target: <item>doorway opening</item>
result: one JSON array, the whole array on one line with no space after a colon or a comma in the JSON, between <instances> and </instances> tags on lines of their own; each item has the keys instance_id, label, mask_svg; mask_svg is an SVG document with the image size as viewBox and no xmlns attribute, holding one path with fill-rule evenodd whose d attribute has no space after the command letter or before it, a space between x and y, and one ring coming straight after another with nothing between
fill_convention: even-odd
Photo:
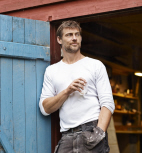
<instances>
[{"instance_id":1,"label":"doorway opening","mask_svg":"<svg viewBox=\"0 0 142 153\"><path fill-rule=\"evenodd\" d=\"M141 60L142 54L142 9L134 9L108 13L94 15L76 18L71 18L71 20L75 20L79 22L81 26L82 30L82 44L81 51L83 55L100 60L105 64L112 87L116 109L113 116L114 120L114 125L118 143L118 146L121 153L133 152L140 153L141 149L140 147L142 143L140 134L142 134L141 121L141 97L142 89L141 91L142 82L139 77L134 76L134 72L138 71L142 72L142 64ZM53 47L55 51L53 56L58 55L58 60L60 60L60 46L56 42L56 37L55 32L58 26L61 24L62 20L58 21L50 22L54 32L54 39L51 46L51 53L52 51ZM52 148L54 148L57 143L57 135L60 137L59 130L59 125L57 129L55 121L52 125L54 130L52 132L54 136L52 139ZM54 122L57 117L57 112L55 116L53 113ZM59 124L59 120L57 118L57 124ZM56 143L55 140L55 136L56 138Z\"/></svg>"}]
</instances>

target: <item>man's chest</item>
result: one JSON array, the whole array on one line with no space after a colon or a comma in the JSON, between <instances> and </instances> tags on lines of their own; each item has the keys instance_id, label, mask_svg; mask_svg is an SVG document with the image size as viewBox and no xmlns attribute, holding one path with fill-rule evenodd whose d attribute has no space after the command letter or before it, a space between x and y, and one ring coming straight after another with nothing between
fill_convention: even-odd
<instances>
[{"instance_id":1,"label":"man's chest","mask_svg":"<svg viewBox=\"0 0 142 153\"><path fill-rule=\"evenodd\" d=\"M73 69L69 69L68 67L68 69L64 68L60 69L57 70L55 75L54 76L52 80L53 80L53 84L55 88L57 94L68 87L75 79L82 78L86 80L87 82L87 84L94 84L95 82L95 75L89 68L83 67L79 66L81 67L77 67Z\"/></svg>"}]
</instances>

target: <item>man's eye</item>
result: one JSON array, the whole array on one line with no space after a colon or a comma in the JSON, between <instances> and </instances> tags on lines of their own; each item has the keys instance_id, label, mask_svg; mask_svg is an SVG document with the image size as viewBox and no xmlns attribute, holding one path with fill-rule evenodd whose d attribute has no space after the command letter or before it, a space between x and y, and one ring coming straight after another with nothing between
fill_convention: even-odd
<instances>
[{"instance_id":1,"label":"man's eye","mask_svg":"<svg viewBox=\"0 0 142 153\"><path fill-rule=\"evenodd\" d=\"M67 36L73 36L71 34L67 34Z\"/></svg>"},{"instance_id":2,"label":"man's eye","mask_svg":"<svg viewBox=\"0 0 142 153\"><path fill-rule=\"evenodd\" d=\"M80 36L80 33L77 33L76 36Z\"/></svg>"}]
</instances>

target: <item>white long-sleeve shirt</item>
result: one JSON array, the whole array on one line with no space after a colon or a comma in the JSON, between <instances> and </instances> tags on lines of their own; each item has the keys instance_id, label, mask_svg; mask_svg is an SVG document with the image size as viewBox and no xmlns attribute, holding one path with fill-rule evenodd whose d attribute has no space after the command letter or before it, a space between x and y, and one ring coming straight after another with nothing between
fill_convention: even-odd
<instances>
[{"instance_id":1,"label":"white long-sleeve shirt","mask_svg":"<svg viewBox=\"0 0 142 153\"><path fill-rule=\"evenodd\" d=\"M87 93L84 95L82 95L77 91L71 94L61 107L59 110L60 122L61 132L69 130L71 128L77 127L79 125L98 119L100 112L101 107L105 106L106 107L113 113L115 108L113 99L112 92L108 77L105 66L104 67L103 63L98 60L97 60L87 57L84 58L72 64L67 64L62 61L47 67L45 72L43 86L40 100L39 105L41 111L43 115L50 115L45 112L45 111L42 104L43 100L49 97L52 97L58 94L65 89L76 79L81 77L87 81Z\"/></svg>"}]
</instances>

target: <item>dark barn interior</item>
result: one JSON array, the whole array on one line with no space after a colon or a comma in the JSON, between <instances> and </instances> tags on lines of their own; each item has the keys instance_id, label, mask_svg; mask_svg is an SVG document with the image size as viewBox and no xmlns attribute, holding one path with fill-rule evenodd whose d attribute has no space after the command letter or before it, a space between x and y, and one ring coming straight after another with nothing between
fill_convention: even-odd
<instances>
[{"instance_id":1,"label":"dark barn interior","mask_svg":"<svg viewBox=\"0 0 142 153\"><path fill-rule=\"evenodd\" d=\"M99 17L92 19L88 22L86 23L82 23L81 26L83 30L82 37L83 35L82 47L82 51L87 53L88 54L92 54L100 58L102 58L120 65L128 67L128 68L140 70L142 69L142 64L141 60L142 54L142 14L140 13L141 14L125 15L113 17L105 16L103 18Z\"/></svg>"},{"instance_id":2,"label":"dark barn interior","mask_svg":"<svg viewBox=\"0 0 142 153\"><path fill-rule=\"evenodd\" d=\"M116 135L120 152L121 153L138 153L142 151L140 147L142 142L140 141L142 132L141 123L141 81L140 77L134 75L135 72L142 72L142 59L141 61L142 55L142 13L140 12L136 13L129 12L125 13L112 15L104 15L92 17L89 17L85 19L81 19L82 35L83 38L81 52L85 55L97 59L101 60L106 66L110 80L113 90L114 99L116 107L113 117ZM134 109L138 112L135 114L130 110ZM122 98L126 92L125 100ZM126 93L129 89L132 93ZM121 105L121 108L117 107ZM136 98L134 101L134 97Z\"/></svg>"}]
</instances>

